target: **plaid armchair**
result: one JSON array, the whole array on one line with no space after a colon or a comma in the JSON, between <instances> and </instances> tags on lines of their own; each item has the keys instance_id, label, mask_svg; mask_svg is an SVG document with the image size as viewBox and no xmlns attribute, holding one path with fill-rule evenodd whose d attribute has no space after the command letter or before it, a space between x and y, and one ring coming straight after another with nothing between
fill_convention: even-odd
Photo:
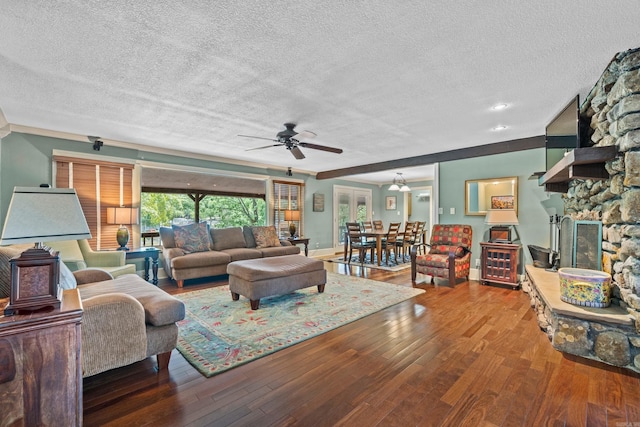
<instances>
[{"instance_id":1,"label":"plaid armchair","mask_svg":"<svg viewBox=\"0 0 640 427\"><path fill-rule=\"evenodd\" d=\"M414 245L411 250L411 282L415 284L417 272L431 276L432 284L435 277L448 279L451 286L455 285L456 278L464 278L468 280L471 261L472 229L471 225L455 224L437 224L433 226L431 235L428 254L420 255L416 254L420 245Z\"/></svg>"}]
</instances>

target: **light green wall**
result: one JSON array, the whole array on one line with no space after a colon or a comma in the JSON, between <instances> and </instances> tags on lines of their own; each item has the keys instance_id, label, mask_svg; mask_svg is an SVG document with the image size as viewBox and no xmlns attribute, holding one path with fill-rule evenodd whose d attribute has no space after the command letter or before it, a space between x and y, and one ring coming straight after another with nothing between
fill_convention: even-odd
<instances>
[{"instance_id":1,"label":"light green wall","mask_svg":"<svg viewBox=\"0 0 640 427\"><path fill-rule=\"evenodd\" d=\"M531 261L525 245L532 244L549 247L549 215L562 214L563 205L559 193L545 193L536 181L527 179L534 172L544 170L544 148L525 151L440 163L440 205L444 213L438 217L440 223L467 223L473 226L474 232L473 260L480 256L479 243L487 230L482 216L464 216L464 180L511 176L519 176L519 230L525 250L525 256ZM16 133L11 133L0 141L0 214L3 223L14 186L37 186L43 183L51 183L52 170L52 153L54 149L128 159L137 159L154 162L243 172L284 178L284 171L265 168L255 168L121 148L104 146L100 152L93 151L91 144L61 139ZM293 178L305 180L305 215L304 234L312 240L310 250L327 248L333 245L333 210L332 197L334 184L372 189L374 218L380 218L387 224L392 221L401 221L404 215L401 193L387 191L388 186L368 185L342 179L318 180L309 175L294 172ZM325 212L314 212L312 199L315 192L325 194ZM384 198L388 195L398 195L398 211L385 211ZM414 187L433 185L432 181L410 183ZM453 216L449 213L451 206L457 211Z\"/></svg>"},{"instance_id":2,"label":"light green wall","mask_svg":"<svg viewBox=\"0 0 640 427\"><path fill-rule=\"evenodd\" d=\"M465 180L518 176L518 219L520 224L518 227L526 263L532 263L530 255L526 246L530 244L546 247L550 246L549 216L556 214L563 215L563 203L560 193L546 193L543 187L538 186L537 180L528 179L534 172L545 171L545 148L535 149L440 163L439 168L440 175L439 186L439 205L444 212L439 217L439 222L445 224L463 223L473 226L472 268L480 255L479 241L487 241L488 227L484 223L484 216L465 216L464 195ZM455 214L450 214L450 208L455 208Z\"/></svg>"},{"instance_id":3,"label":"light green wall","mask_svg":"<svg viewBox=\"0 0 640 427\"><path fill-rule=\"evenodd\" d=\"M55 138L16 133L11 133L0 141L0 210L2 225L6 214L14 186L38 186L43 183L52 184L52 155L54 149L80 153L128 159L137 159L145 161L257 174L285 178L283 171L266 168L257 168L161 154L116 147L103 146L100 152L92 150L92 144ZM294 167L294 174L292 178L305 180L305 213L304 234L311 239L310 250L332 247L332 218L333 208L332 203L333 185L343 185L371 189L374 203L380 199L380 188L374 185L370 185L339 179L317 181L313 176L296 173ZM325 197L325 212L312 212L312 198L314 192L324 193Z\"/></svg>"}]
</instances>

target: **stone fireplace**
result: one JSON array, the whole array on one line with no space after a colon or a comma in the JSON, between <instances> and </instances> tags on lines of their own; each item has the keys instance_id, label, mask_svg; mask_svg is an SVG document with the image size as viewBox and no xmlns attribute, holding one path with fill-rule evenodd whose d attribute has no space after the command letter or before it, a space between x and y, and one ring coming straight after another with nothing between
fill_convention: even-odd
<instances>
[{"instance_id":1,"label":"stone fireplace","mask_svg":"<svg viewBox=\"0 0 640 427\"><path fill-rule=\"evenodd\" d=\"M604 164L610 178L600 180L576 179L569 181L569 187L564 197L565 213L575 221L602 222L602 269L612 275L613 301L610 309L573 310L554 302L555 297L544 294L555 291L553 286L545 288L540 283L553 279L527 267L528 280L522 287L530 296L532 304L538 313L539 324L547 333L556 349L640 372L640 48L618 53L605 70L582 105L581 114L591 119L590 139L595 147L616 146L618 155Z\"/></svg>"}]
</instances>

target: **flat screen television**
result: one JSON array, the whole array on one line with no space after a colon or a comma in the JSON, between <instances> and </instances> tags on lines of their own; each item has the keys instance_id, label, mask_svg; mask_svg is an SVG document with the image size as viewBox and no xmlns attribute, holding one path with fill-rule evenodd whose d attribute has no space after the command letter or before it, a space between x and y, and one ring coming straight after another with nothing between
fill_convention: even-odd
<instances>
[{"instance_id":1,"label":"flat screen television","mask_svg":"<svg viewBox=\"0 0 640 427\"><path fill-rule=\"evenodd\" d=\"M581 147L581 139L580 100L577 94L554 118L546 127L545 131L546 143L546 168L547 172L551 168L569 152L576 148Z\"/></svg>"}]
</instances>

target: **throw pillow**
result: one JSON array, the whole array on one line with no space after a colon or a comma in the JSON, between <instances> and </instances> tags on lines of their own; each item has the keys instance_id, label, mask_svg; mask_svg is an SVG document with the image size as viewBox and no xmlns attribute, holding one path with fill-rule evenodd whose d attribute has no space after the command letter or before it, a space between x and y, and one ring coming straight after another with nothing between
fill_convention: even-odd
<instances>
[{"instance_id":1,"label":"throw pillow","mask_svg":"<svg viewBox=\"0 0 640 427\"><path fill-rule=\"evenodd\" d=\"M256 248L276 247L281 245L276 231L275 226L264 226L260 227L252 227L253 234L256 242Z\"/></svg>"},{"instance_id":2,"label":"throw pillow","mask_svg":"<svg viewBox=\"0 0 640 427\"><path fill-rule=\"evenodd\" d=\"M181 249L186 253L209 251L209 239L207 225L206 223L194 223L183 226L172 225L174 233L174 239L177 247Z\"/></svg>"},{"instance_id":3,"label":"throw pillow","mask_svg":"<svg viewBox=\"0 0 640 427\"><path fill-rule=\"evenodd\" d=\"M59 282L59 286L63 289L75 289L77 286L77 282L75 277L71 271L64 262L60 261L59 264L59 271L60 275Z\"/></svg>"},{"instance_id":4,"label":"throw pillow","mask_svg":"<svg viewBox=\"0 0 640 427\"><path fill-rule=\"evenodd\" d=\"M247 248L254 248L256 247L256 243L251 226L243 226L243 232Z\"/></svg>"},{"instance_id":5,"label":"throw pillow","mask_svg":"<svg viewBox=\"0 0 640 427\"><path fill-rule=\"evenodd\" d=\"M246 246L244 235L241 227L230 227L232 228L215 229L211 228L210 232L212 241L212 246L213 250L220 251L225 249L238 248L245 248Z\"/></svg>"},{"instance_id":6,"label":"throw pillow","mask_svg":"<svg viewBox=\"0 0 640 427\"><path fill-rule=\"evenodd\" d=\"M162 246L165 248L172 248L176 247L173 228L169 227L160 227L159 230L160 237L162 242Z\"/></svg>"}]
</instances>

